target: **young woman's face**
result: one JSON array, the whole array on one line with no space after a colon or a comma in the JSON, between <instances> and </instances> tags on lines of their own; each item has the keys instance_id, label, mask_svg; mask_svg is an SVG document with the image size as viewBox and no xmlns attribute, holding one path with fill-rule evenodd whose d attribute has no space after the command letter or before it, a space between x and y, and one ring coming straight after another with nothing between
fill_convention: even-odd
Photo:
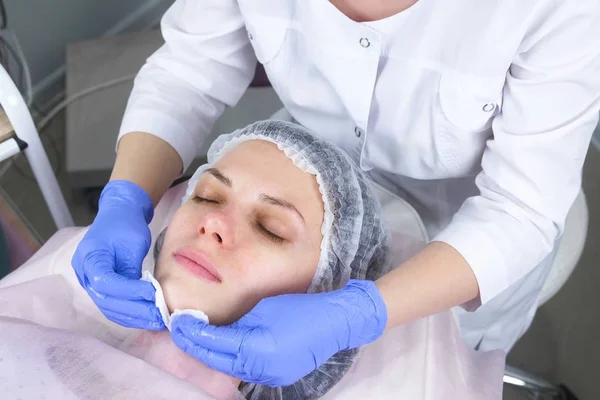
<instances>
[{"instance_id":1,"label":"young woman's face","mask_svg":"<svg viewBox=\"0 0 600 400\"><path fill-rule=\"evenodd\" d=\"M155 276L162 286L171 313L176 309L196 309L205 312L213 325L226 325L236 321L249 311L263 298L280 294L306 292L315 273L320 254L321 230L324 212L322 198L315 177L298 169L272 142L253 140L239 145L222 158L201 176L191 198L179 208L169 226L156 264Z\"/></svg>"}]
</instances>

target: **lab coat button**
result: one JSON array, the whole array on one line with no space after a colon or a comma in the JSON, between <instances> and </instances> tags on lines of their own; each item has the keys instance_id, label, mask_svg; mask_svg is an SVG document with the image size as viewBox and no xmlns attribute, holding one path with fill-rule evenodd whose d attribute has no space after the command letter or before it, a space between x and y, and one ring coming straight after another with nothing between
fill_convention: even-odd
<instances>
[{"instance_id":1,"label":"lab coat button","mask_svg":"<svg viewBox=\"0 0 600 400\"><path fill-rule=\"evenodd\" d=\"M494 103L486 103L482 108L483 111L486 112L490 112L495 110L496 106L496 104Z\"/></svg>"},{"instance_id":2,"label":"lab coat button","mask_svg":"<svg viewBox=\"0 0 600 400\"><path fill-rule=\"evenodd\" d=\"M250 40L253 40L253 35L249 32L251 31L247 31L248 37Z\"/></svg>"},{"instance_id":3,"label":"lab coat button","mask_svg":"<svg viewBox=\"0 0 600 400\"><path fill-rule=\"evenodd\" d=\"M363 48L367 48L370 47L371 44L368 38L362 37L359 42L360 44Z\"/></svg>"},{"instance_id":4,"label":"lab coat button","mask_svg":"<svg viewBox=\"0 0 600 400\"><path fill-rule=\"evenodd\" d=\"M354 130L356 135L359 139L362 135L362 131L359 127L355 127L356 128Z\"/></svg>"}]
</instances>

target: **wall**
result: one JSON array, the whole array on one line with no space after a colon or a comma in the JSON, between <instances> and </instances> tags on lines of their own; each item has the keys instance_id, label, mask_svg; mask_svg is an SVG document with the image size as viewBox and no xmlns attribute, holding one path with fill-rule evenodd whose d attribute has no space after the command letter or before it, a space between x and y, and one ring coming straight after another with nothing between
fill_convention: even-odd
<instances>
[{"instance_id":1,"label":"wall","mask_svg":"<svg viewBox=\"0 0 600 400\"><path fill-rule=\"evenodd\" d=\"M65 47L70 42L118 33L144 29L156 22L174 0L4 0L8 18L8 28L14 31L20 42L31 71L34 94L40 94L62 79L64 71Z\"/></svg>"}]
</instances>

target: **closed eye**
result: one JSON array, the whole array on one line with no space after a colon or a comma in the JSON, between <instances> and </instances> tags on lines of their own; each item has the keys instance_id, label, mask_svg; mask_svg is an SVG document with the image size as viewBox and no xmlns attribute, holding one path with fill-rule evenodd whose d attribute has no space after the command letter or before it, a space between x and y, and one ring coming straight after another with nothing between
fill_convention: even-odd
<instances>
[{"instance_id":1,"label":"closed eye","mask_svg":"<svg viewBox=\"0 0 600 400\"><path fill-rule=\"evenodd\" d=\"M285 239L275 234L267 229L261 224L257 222L257 227L261 233L265 235L267 238L275 243L279 244L284 243Z\"/></svg>"},{"instance_id":2,"label":"closed eye","mask_svg":"<svg viewBox=\"0 0 600 400\"><path fill-rule=\"evenodd\" d=\"M219 202L215 200L210 199L197 196L195 196L191 199L195 202L198 203L206 203L219 204Z\"/></svg>"}]
</instances>

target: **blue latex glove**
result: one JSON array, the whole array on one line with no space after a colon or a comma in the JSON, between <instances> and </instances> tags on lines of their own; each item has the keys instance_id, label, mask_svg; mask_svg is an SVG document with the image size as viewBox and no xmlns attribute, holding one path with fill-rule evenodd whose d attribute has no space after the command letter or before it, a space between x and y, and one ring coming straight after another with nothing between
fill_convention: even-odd
<instances>
[{"instance_id":1,"label":"blue latex glove","mask_svg":"<svg viewBox=\"0 0 600 400\"><path fill-rule=\"evenodd\" d=\"M151 330L161 330L165 329L159 310L155 305L155 289L150 282L140 281L143 258L147 255L152 240L148 225L153 217L153 203L148 194L137 185L129 181L111 181L106 185L100 197L98 214L77 248L72 259L72 265L81 285L106 317L114 322L127 327Z\"/></svg>"},{"instance_id":2,"label":"blue latex glove","mask_svg":"<svg viewBox=\"0 0 600 400\"><path fill-rule=\"evenodd\" d=\"M189 315L183 315L175 318L172 324L171 338L181 349L210 367L246 382L268 385L274 387L291 385L313 371L339 351L355 348L369 343L381 336L387 323L387 308L374 282L351 280L343 289L327 293L283 295L264 299L258 303L256 307L234 324L224 327L208 325Z\"/></svg>"}]
</instances>

